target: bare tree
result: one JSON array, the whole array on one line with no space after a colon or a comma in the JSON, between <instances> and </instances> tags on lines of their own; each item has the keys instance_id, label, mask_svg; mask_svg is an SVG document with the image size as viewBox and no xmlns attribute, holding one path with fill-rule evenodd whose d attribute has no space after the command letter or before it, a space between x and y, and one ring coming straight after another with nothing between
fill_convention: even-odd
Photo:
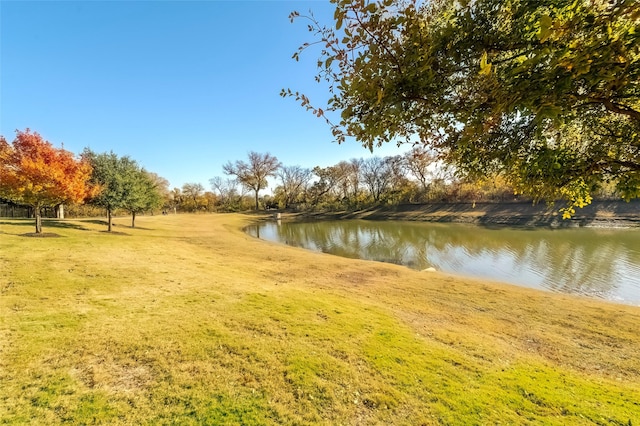
<instances>
[{"instance_id":1,"label":"bare tree","mask_svg":"<svg viewBox=\"0 0 640 426\"><path fill-rule=\"evenodd\" d=\"M238 189L238 183L236 179L226 179L224 180L218 176L209 180L212 190L217 193L219 204L223 206L226 209L231 209L234 204L240 204Z\"/></svg>"},{"instance_id":2,"label":"bare tree","mask_svg":"<svg viewBox=\"0 0 640 426\"><path fill-rule=\"evenodd\" d=\"M262 154L251 151L248 155L248 163L238 160L233 165L230 161L224 165L223 170L225 174L236 176L237 180L245 187L255 192L255 209L259 210L259 191L268 187L267 178L274 175L281 166L277 158L268 153Z\"/></svg>"},{"instance_id":3,"label":"bare tree","mask_svg":"<svg viewBox=\"0 0 640 426\"><path fill-rule=\"evenodd\" d=\"M284 196L285 208L288 207L296 201L305 190L312 176L311 170L297 166L282 166L277 174L282 183L282 189Z\"/></svg>"},{"instance_id":4,"label":"bare tree","mask_svg":"<svg viewBox=\"0 0 640 426\"><path fill-rule=\"evenodd\" d=\"M308 190L312 205L315 206L323 199L327 198L330 194L335 193L339 178L335 172L335 167L328 167L322 168L318 166L314 167L313 172L318 178L311 186Z\"/></svg>"},{"instance_id":5,"label":"bare tree","mask_svg":"<svg viewBox=\"0 0 640 426\"><path fill-rule=\"evenodd\" d=\"M415 146L412 150L405 153L404 156L405 166L410 174L419 181L425 194L428 191L430 182L433 178L433 167L437 159L436 155L422 146Z\"/></svg>"},{"instance_id":6,"label":"bare tree","mask_svg":"<svg viewBox=\"0 0 640 426\"><path fill-rule=\"evenodd\" d=\"M173 210L176 214L179 207L180 209L183 203L184 199L182 192L180 188L175 187L170 191L169 196L169 205Z\"/></svg>"},{"instance_id":7,"label":"bare tree","mask_svg":"<svg viewBox=\"0 0 640 426\"><path fill-rule=\"evenodd\" d=\"M189 210L193 211L197 211L200 206L201 202L201 198L204 193L205 189L200 183L185 183L182 187L182 192L184 203Z\"/></svg>"},{"instance_id":8,"label":"bare tree","mask_svg":"<svg viewBox=\"0 0 640 426\"><path fill-rule=\"evenodd\" d=\"M388 188L392 180L393 175L390 163L386 158L373 157L363 161L362 166L362 178L364 184L368 189L375 202L379 201L382 195Z\"/></svg>"},{"instance_id":9,"label":"bare tree","mask_svg":"<svg viewBox=\"0 0 640 426\"><path fill-rule=\"evenodd\" d=\"M357 200L360 190L360 184L362 177L362 170L363 158L352 158L349 163L350 163L350 171L349 178L350 184L352 191L352 196L354 200Z\"/></svg>"}]
</instances>

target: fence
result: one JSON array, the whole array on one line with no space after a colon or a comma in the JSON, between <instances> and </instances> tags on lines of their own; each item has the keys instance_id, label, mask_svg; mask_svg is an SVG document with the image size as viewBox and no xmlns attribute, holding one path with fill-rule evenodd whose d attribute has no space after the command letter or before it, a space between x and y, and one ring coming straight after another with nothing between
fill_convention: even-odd
<instances>
[{"instance_id":1,"label":"fence","mask_svg":"<svg viewBox=\"0 0 640 426\"><path fill-rule=\"evenodd\" d=\"M0 217L19 218L26 218L31 217L31 209L28 207L15 205L15 204L0 203Z\"/></svg>"}]
</instances>

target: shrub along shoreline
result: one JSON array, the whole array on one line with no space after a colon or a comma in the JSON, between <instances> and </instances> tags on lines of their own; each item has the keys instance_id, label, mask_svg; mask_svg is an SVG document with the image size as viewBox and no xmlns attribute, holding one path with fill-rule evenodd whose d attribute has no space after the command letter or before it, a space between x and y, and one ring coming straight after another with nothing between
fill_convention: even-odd
<instances>
[{"instance_id":1,"label":"shrub along shoreline","mask_svg":"<svg viewBox=\"0 0 640 426\"><path fill-rule=\"evenodd\" d=\"M0 220L0 415L5 423L216 424L363 424L626 424L637 421L640 397L640 308L437 273L422 273L395 265L342 258L254 239L241 230L260 216L234 214L142 216L136 229L128 227L128 218L115 218L117 235L102 232L105 226L94 220L50 221L45 225L62 237L53 239L22 238L29 221Z\"/></svg>"}]
</instances>

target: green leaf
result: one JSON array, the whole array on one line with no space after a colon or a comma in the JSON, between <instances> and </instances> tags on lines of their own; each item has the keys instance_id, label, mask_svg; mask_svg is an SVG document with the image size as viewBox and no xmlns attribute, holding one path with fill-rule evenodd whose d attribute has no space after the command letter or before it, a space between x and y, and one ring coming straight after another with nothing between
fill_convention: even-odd
<instances>
[{"instance_id":1,"label":"green leaf","mask_svg":"<svg viewBox=\"0 0 640 426\"><path fill-rule=\"evenodd\" d=\"M538 34L539 42L543 43L550 37L553 31L552 30L553 22L550 16L544 14L540 19L540 29Z\"/></svg>"}]
</instances>

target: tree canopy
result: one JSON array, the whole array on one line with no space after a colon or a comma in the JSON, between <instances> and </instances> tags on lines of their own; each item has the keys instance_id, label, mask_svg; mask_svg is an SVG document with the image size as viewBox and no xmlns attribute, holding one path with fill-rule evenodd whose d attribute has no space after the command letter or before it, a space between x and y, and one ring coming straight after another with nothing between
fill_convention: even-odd
<instances>
[{"instance_id":1,"label":"tree canopy","mask_svg":"<svg viewBox=\"0 0 640 426\"><path fill-rule=\"evenodd\" d=\"M248 163L243 161L236 161L235 164L228 162L223 167L224 174L236 176L237 180L246 188L254 191L255 197L255 209L258 210L259 206L259 191L266 188L268 184L267 178L274 176L281 165L277 158L267 153L262 154L252 151L248 153Z\"/></svg>"},{"instance_id":2,"label":"tree canopy","mask_svg":"<svg viewBox=\"0 0 640 426\"><path fill-rule=\"evenodd\" d=\"M277 174L281 182L280 191L281 189L284 207L287 208L297 202L304 190L306 190L312 175L311 170L297 166L281 166Z\"/></svg>"},{"instance_id":3,"label":"tree canopy","mask_svg":"<svg viewBox=\"0 0 640 426\"><path fill-rule=\"evenodd\" d=\"M156 180L147 172L139 167L136 161L127 156L121 157L112 152L98 154L86 148L82 156L91 163L93 170L90 180L101 189L91 200L92 204L103 207L107 210L108 224L108 231L112 231L112 214L115 209L124 208L132 214L132 227L135 226L135 215L139 212L157 207L161 204L162 200Z\"/></svg>"},{"instance_id":4,"label":"tree canopy","mask_svg":"<svg viewBox=\"0 0 640 426\"><path fill-rule=\"evenodd\" d=\"M56 148L37 133L27 129L23 131L17 131L15 140L10 145L4 137L0 136L0 195L9 200L32 207L36 221L36 233L42 233L41 208L46 207L51 207L68 202L81 202L92 193L93 189L88 183L92 170L90 164L86 161L77 159L73 154L61 148Z\"/></svg>"},{"instance_id":5,"label":"tree canopy","mask_svg":"<svg viewBox=\"0 0 640 426\"><path fill-rule=\"evenodd\" d=\"M625 199L640 197L640 4L635 0L461 0L405 1L331 0L336 6L333 26L324 26L308 14L315 40L300 47L294 58L316 43L321 46L316 80L328 82L329 98L323 107L314 106L306 95L287 89L281 95L295 97L302 105L329 122L338 143L351 135L370 149L387 142L407 142L423 144L466 175L501 174L518 190L539 199L566 199L569 203L564 215L571 216L574 207L590 203L592 191L600 184L614 182ZM294 11L292 20L302 16Z\"/></svg>"},{"instance_id":6,"label":"tree canopy","mask_svg":"<svg viewBox=\"0 0 640 426\"><path fill-rule=\"evenodd\" d=\"M157 208L161 207L164 201L161 184L164 179L141 168L132 173L128 188L128 192L121 206L130 213L132 217L131 227L135 227L135 219L137 214Z\"/></svg>"}]
</instances>

